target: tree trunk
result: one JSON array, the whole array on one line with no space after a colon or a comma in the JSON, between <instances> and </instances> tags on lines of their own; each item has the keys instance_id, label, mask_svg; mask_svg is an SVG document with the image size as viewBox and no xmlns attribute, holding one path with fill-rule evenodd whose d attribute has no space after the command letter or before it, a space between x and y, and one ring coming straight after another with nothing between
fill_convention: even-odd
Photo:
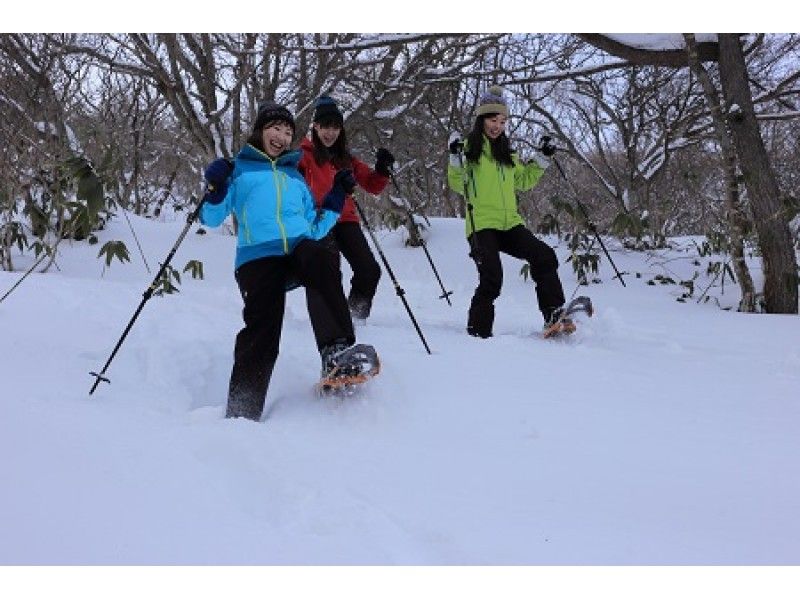
<instances>
[{"instance_id":1,"label":"tree trunk","mask_svg":"<svg viewBox=\"0 0 800 598\"><path fill-rule=\"evenodd\" d=\"M710 111L721 153L723 176L725 183L725 199L726 203L725 218L730 239L733 267L741 292L741 296L738 311L751 313L755 311L755 293L754 284L744 257L744 218L741 210L739 189L736 174L736 156L730 131L726 125L720 104L718 91L705 68L700 62L694 34L684 34L691 69L698 78L704 91L704 95Z\"/></svg>"},{"instance_id":2,"label":"tree trunk","mask_svg":"<svg viewBox=\"0 0 800 598\"><path fill-rule=\"evenodd\" d=\"M763 260L765 281L764 294L767 313L798 313L798 276L796 259L786 215L782 208L779 188L761 137L759 126L756 120L743 52L738 34L719 34L719 55L720 75L726 106L727 123L733 138L753 213Z\"/></svg>"},{"instance_id":3,"label":"tree trunk","mask_svg":"<svg viewBox=\"0 0 800 598\"><path fill-rule=\"evenodd\" d=\"M725 217L728 224L730 239L730 251L734 270L741 292L741 297L738 308L740 312L753 313L756 308L756 296L754 284L745 260L744 241L745 218L740 205L739 189L736 179L736 163L734 155L732 160L726 160L723 168L726 187L726 204Z\"/></svg>"}]
</instances>

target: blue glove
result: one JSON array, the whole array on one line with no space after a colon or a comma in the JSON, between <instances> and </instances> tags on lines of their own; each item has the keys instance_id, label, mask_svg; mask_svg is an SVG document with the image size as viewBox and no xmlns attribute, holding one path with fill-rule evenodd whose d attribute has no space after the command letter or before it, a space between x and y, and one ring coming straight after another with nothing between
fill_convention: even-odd
<instances>
[{"instance_id":1,"label":"blue glove","mask_svg":"<svg viewBox=\"0 0 800 598\"><path fill-rule=\"evenodd\" d=\"M233 165L232 161L222 158L218 158L211 162L205 170L204 177L207 183L207 190L203 200L211 204L218 204L223 201L227 193L229 177L233 170Z\"/></svg>"},{"instance_id":2,"label":"blue glove","mask_svg":"<svg viewBox=\"0 0 800 598\"><path fill-rule=\"evenodd\" d=\"M344 169L337 172L334 178L331 190L323 197L322 208L339 213L342 211L346 196L352 192L357 184L350 169Z\"/></svg>"}]
</instances>

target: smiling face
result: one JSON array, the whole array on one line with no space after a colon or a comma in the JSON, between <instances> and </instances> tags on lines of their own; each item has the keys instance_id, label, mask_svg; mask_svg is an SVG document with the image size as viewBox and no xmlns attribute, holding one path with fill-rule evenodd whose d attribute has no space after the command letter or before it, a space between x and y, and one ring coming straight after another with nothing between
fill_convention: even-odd
<instances>
[{"instance_id":1,"label":"smiling face","mask_svg":"<svg viewBox=\"0 0 800 598\"><path fill-rule=\"evenodd\" d=\"M294 132L293 128L288 123L281 121L274 121L266 124L262 130L262 140L265 153L271 158L276 158L287 149L288 149L292 141Z\"/></svg>"},{"instance_id":2,"label":"smiling face","mask_svg":"<svg viewBox=\"0 0 800 598\"><path fill-rule=\"evenodd\" d=\"M496 114L485 117L483 124L483 132L491 139L497 139L505 130L507 118L501 114Z\"/></svg>"},{"instance_id":3,"label":"smiling face","mask_svg":"<svg viewBox=\"0 0 800 598\"><path fill-rule=\"evenodd\" d=\"M314 122L312 126L322 144L326 147L330 148L337 141L342 129L338 124L330 124L322 125L316 122Z\"/></svg>"}]
</instances>

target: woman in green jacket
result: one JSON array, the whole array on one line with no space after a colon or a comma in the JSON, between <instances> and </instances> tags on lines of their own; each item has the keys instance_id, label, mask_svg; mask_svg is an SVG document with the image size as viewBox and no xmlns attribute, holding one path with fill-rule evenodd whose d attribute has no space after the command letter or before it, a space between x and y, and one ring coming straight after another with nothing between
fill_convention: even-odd
<instances>
[{"instance_id":1,"label":"woman in green jacket","mask_svg":"<svg viewBox=\"0 0 800 598\"><path fill-rule=\"evenodd\" d=\"M556 323L565 300L561 283L557 273L558 261L553 249L535 236L526 228L517 208L516 191L528 191L539 181L548 164L547 158L524 164L512 150L505 131L508 109L501 86L492 86L480 99L473 128L464 145L457 132L451 135L449 145L451 155L448 170L448 185L463 196L472 209L466 220L466 232L479 273L479 283L473 296L468 316L467 333L482 338L491 337L494 318L494 301L500 295L503 275L499 252L527 261L535 284L538 304L545 321L545 333ZM562 321L562 328L568 331L572 323Z\"/></svg>"}]
</instances>

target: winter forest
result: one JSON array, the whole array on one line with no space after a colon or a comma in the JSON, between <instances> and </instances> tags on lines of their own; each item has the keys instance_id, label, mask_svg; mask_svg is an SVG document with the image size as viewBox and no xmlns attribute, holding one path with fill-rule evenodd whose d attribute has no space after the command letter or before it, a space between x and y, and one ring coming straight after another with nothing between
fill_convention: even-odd
<instances>
[{"instance_id":1,"label":"winter forest","mask_svg":"<svg viewBox=\"0 0 800 598\"><path fill-rule=\"evenodd\" d=\"M503 570L488 582L444 587L434 595L532 595L531 583L505 584L513 564L556 569L552 597L563 596L573 566L673 565L788 570L800 562L800 392L800 276L800 33L691 34L448 33L0 33L0 481L0 569L23 569L32 585L39 565L491 565ZM214 159L235 157L246 144L262 100L286 105L296 121L292 149L308 134L317 101L327 94L341 109L350 150L371 169L383 147L396 158L383 192L356 189L363 229L382 270L370 317L353 325L359 343L374 345L382 367L357 395L329 401L313 393L321 367L305 293L286 291L280 348L262 416L250 419L225 417L236 335L242 326L242 300L234 270L238 224L187 221L208 190L203 174ZM466 334L467 312L479 277L464 232L468 215L464 199L447 184L451 133L467 134L476 122L476 107L491 86L502 86L509 114L505 131L525 168L542 156L546 137L556 149L536 186L516 195L523 224L549 247L566 296L590 296L594 314L576 313L577 331L563 338L544 339L530 265L505 253L493 336ZM701 594L670 586L645 566L639 596L718 595L721 587L774 597L795 585L727 576ZM214 595L261 595L274 589L237 567L225 583L205 583L201 567L182 574ZM378 567L370 596L409 596L404 567ZM143 595L134 571L120 584L115 567L102 595ZM148 302L118 353L111 350L142 297ZM343 580L323 576L325 595L356 595ZM305 584L305 568L286 567L292 590ZM597 579L579 595L592 595L609 580ZM107 384L96 375L111 353ZM343 286L353 272L341 261Z\"/></svg>"},{"instance_id":2,"label":"winter forest","mask_svg":"<svg viewBox=\"0 0 800 598\"><path fill-rule=\"evenodd\" d=\"M800 37L796 34L703 35L411 34L7 34L0 36L0 148L0 269L15 271L14 249L35 252L40 273L52 267L60 243L67 239L95 241L94 233L118 209L156 220L165 209L185 210L198 198L202 169L212 158L233 156L243 144L258 101L268 97L295 109L299 132L308 129L314 99L325 92L335 94L345 112L349 140L356 154L372 155L377 147L389 146L398 158L397 174L414 212L423 217L464 217L464 204L446 185L446 142L450 131L468 131L478 93L492 83L501 83L512 98L510 136L523 159L532 159L544 134L554 138L566 177L550 177L523 200L524 217L539 232L568 236L575 273L589 278L602 257L590 243L591 226L640 252L665 246L672 235L703 235L703 249L718 256L718 276L741 288L740 312L798 313L798 204ZM384 197L384 202L367 206L371 217L389 227L405 226L405 213ZM113 240L97 249L109 262L128 259L133 248ZM760 256L765 274L763 285L755 285L744 255Z\"/></svg>"}]
</instances>

